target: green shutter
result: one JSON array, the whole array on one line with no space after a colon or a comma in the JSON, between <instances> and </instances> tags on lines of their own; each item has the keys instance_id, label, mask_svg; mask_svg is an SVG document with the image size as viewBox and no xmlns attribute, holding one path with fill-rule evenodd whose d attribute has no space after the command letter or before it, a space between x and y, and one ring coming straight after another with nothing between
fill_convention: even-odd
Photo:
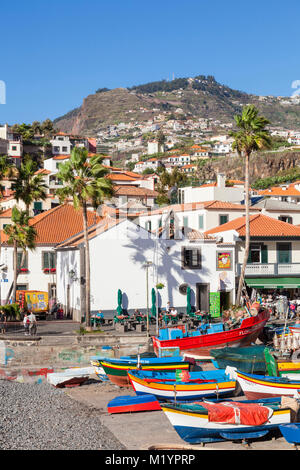
<instances>
[{"instance_id":1,"label":"green shutter","mask_svg":"<svg viewBox=\"0 0 300 470\"><path fill-rule=\"evenodd\" d=\"M266 264L268 263L268 249L266 245L262 245L261 250L261 263Z\"/></svg>"},{"instance_id":2,"label":"green shutter","mask_svg":"<svg viewBox=\"0 0 300 470\"><path fill-rule=\"evenodd\" d=\"M228 216L226 215L220 215L220 225L222 225L228 222Z\"/></svg>"},{"instance_id":3,"label":"green shutter","mask_svg":"<svg viewBox=\"0 0 300 470\"><path fill-rule=\"evenodd\" d=\"M289 264L291 261L291 244L289 243L278 243L277 248L278 263L281 264Z\"/></svg>"},{"instance_id":4,"label":"green shutter","mask_svg":"<svg viewBox=\"0 0 300 470\"><path fill-rule=\"evenodd\" d=\"M203 229L204 227L203 219L203 215L199 215L199 229Z\"/></svg>"},{"instance_id":5,"label":"green shutter","mask_svg":"<svg viewBox=\"0 0 300 470\"><path fill-rule=\"evenodd\" d=\"M36 201L34 203L34 210L42 210L42 202Z\"/></svg>"}]
</instances>

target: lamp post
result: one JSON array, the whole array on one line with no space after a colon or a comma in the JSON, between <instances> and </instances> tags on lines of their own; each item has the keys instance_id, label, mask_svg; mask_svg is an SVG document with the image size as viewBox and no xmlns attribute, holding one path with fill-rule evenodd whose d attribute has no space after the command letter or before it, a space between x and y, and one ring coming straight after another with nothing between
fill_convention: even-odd
<instances>
[{"instance_id":1,"label":"lamp post","mask_svg":"<svg viewBox=\"0 0 300 470\"><path fill-rule=\"evenodd\" d=\"M150 261L146 261L144 265L144 266L146 269L146 289L147 307L147 336L149 339L149 287L148 274L148 270L150 266L152 266L153 263Z\"/></svg>"}]
</instances>

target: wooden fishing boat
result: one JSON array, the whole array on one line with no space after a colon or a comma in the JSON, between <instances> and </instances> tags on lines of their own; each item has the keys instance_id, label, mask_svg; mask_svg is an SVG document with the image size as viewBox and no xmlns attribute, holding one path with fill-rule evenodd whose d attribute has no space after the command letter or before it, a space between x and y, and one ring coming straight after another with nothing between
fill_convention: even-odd
<instances>
[{"instance_id":1,"label":"wooden fishing boat","mask_svg":"<svg viewBox=\"0 0 300 470\"><path fill-rule=\"evenodd\" d=\"M107 411L112 414L117 413L135 412L146 411L150 411L161 410L160 404L155 396L148 394L143 395L135 396L123 396L117 397L110 401L107 406Z\"/></svg>"},{"instance_id":2,"label":"wooden fishing boat","mask_svg":"<svg viewBox=\"0 0 300 470\"><path fill-rule=\"evenodd\" d=\"M132 370L128 372L129 380L137 395L142 394L153 394L160 400L172 400L176 397L176 400L194 400L206 397L215 397L219 395L230 394L234 393L236 388L236 380L231 380L222 370L199 372L190 372L187 381L181 382L176 381L176 373L162 373L136 370Z\"/></svg>"},{"instance_id":3,"label":"wooden fishing boat","mask_svg":"<svg viewBox=\"0 0 300 470\"><path fill-rule=\"evenodd\" d=\"M284 377L274 377L243 373L239 371L233 371L230 375L231 377L236 379L239 383L241 388L248 399L256 399L272 397L290 396L296 398L300 396L298 392L300 389L300 376L298 381ZM231 369L229 366L226 370Z\"/></svg>"},{"instance_id":4,"label":"wooden fishing boat","mask_svg":"<svg viewBox=\"0 0 300 470\"><path fill-rule=\"evenodd\" d=\"M279 426L280 431L283 436L287 442L295 445L300 444L300 423L292 423L290 424L284 424Z\"/></svg>"},{"instance_id":5,"label":"wooden fishing boat","mask_svg":"<svg viewBox=\"0 0 300 470\"><path fill-rule=\"evenodd\" d=\"M212 349L235 346L240 347L250 346L258 338L270 316L269 310L262 309L257 315L242 319L241 325L237 328L231 330L223 331L223 323L212 324L205 334L201 334L201 331L196 331L185 333L178 329L177 332L170 328L173 339L167 339L164 330L160 330L160 337L152 337L154 350L157 355L159 355L159 349L165 347L178 347L180 351L210 356L210 350Z\"/></svg>"},{"instance_id":6,"label":"wooden fishing boat","mask_svg":"<svg viewBox=\"0 0 300 470\"><path fill-rule=\"evenodd\" d=\"M290 358L285 359L281 358L275 358L273 354L275 353L268 348L265 348L264 351L267 373L270 376L275 376L291 378L297 378L296 374L300 374L300 369L300 362L295 362ZM238 371L240 369L237 367ZM300 375L299 376L300 381Z\"/></svg>"},{"instance_id":7,"label":"wooden fishing boat","mask_svg":"<svg viewBox=\"0 0 300 470\"><path fill-rule=\"evenodd\" d=\"M281 424L291 423L291 408L282 408L279 400L264 400L254 401L250 401L236 402L231 401L221 402L203 402L188 404L161 404L162 409L176 431L183 440L191 444L214 442L229 440L243 440L260 438L266 435L271 431L277 428Z\"/></svg>"},{"instance_id":8,"label":"wooden fishing boat","mask_svg":"<svg viewBox=\"0 0 300 470\"><path fill-rule=\"evenodd\" d=\"M130 370L138 368L142 370L167 371L179 369L189 370L191 364L187 361L184 361L181 356L176 358L171 357L169 358L154 358L128 359L112 359L100 360L99 362L104 371L109 379L115 384L122 387L126 387L130 386L130 382L127 373Z\"/></svg>"},{"instance_id":9,"label":"wooden fishing boat","mask_svg":"<svg viewBox=\"0 0 300 470\"><path fill-rule=\"evenodd\" d=\"M265 357L264 353L265 347L264 345L255 345L247 347L242 348L234 347L227 347L220 349L212 349L210 353L213 359L212 362L215 367L222 369L226 368L227 366L236 367L239 371L249 373L266 373L266 364Z\"/></svg>"}]
</instances>

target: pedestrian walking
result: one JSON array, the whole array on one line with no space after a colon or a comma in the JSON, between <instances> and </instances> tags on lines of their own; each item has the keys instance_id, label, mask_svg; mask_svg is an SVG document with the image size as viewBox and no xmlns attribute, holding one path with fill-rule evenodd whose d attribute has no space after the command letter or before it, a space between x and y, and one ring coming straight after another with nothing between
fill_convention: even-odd
<instances>
[{"instance_id":1,"label":"pedestrian walking","mask_svg":"<svg viewBox=\"0 0 300 470\"><path fill-rule=\"evenodd\" d=\"M27 313L25 313L23 320L24 330L25 336L28 336L29 334L29 329L30 321Z\"/></svg>"},{"instance_id":2,"label":"pedestrian walking","mask_svg":"<svg viewBox=\"0 0 300 470\"><path fill-rule=\"evenodd\" d=\"M2 312L4 311L0 311L0 328L1 334L5 334L5 329L6 317L4 313Z\"/></svg>"},{"instance_id":3,"label":"pedestrian walking","mask_svg":"<svg viewBox=\"0 0 300 470\"><path fill-rule=\"evenodd\" d=\"M32 336L36 335L37 325L37 323L35 315L31 312L28 313L30 313L28 317L29 321L29 334Z\"/></svg>"}]
</instances>

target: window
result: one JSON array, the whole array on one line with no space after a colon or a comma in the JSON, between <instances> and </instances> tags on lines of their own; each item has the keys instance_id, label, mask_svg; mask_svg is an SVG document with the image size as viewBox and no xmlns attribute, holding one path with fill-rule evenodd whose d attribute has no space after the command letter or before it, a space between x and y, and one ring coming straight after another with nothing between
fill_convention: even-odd
<instances>
[{"instance_id":1,"label":"window","mask_svg":"<svg viewBox=\"0 0 300 470\"><path fill-rule=\"evenodd\" d=\"M288 216L280 216L279 215L278 220L288 223L292 224L293 222L293 221L292 217Z\"/></svg>"},{"instance_id":2,"label":"window","mask_svg":"<svg viewBox=\"0 0 300 470\"><path fill-rule=\"evenodd\" d=\"M19 290L28 290L28 284L17 284L16 288L17 292Z\"/></svg>"},{"instance_id":3,"label":"window","mask_svg":"<svg viewBox=\"0 0 300 470\"><path fill-rule=\"evenodd\" d=\"M249 264L253 264L257 263L266 264L268 263L268 249L267 245L261 244L251 244L250 246L248 259L247 263Z\"/></svg>"},{"instance_id":4,"label":"window","mask_svg":"<svg viewBox=\"0 0 300 470\"><path fill-rule=\"evenodd\" d=\"M48 291L49 299L56 299L56 284L48 284Z\"/></svg>"},{"instance_id":5,"label":"window","mask_svg":"<svg viewBox=\"0 0 300 470\"><path fill-rule=\"evenodd\" d=\"M277 246L277 260L278 264L287 264L291 263L291 243L278 243Z\"/></svg>"},{"instance_id":6,"label":"window","mask_svg":"<svg viewBox=\"0 0 300 470\"><path fill-rule=\"evenodd\" d=\"M55 253L50 251L51 252L43 252L42 255L42 269L55 269L56 267L56 255Z\"/></svg>"},{"instance_id":7,"label":"window","mask_svg":"<svg viewBox=\"0 0 300 470\"><path fill-rule=\"evenodd\" d=\"M219 225L222 225L228 222L228 215L219 215Z\"/></svg>"},{"instance_id":8,"label":"window","mask_svg":"<svg viewBox=\"0 0 300 470\"><path fill-rule=\"evenodd\" d=\"M35 201L34 204L34 211L42 211L42 202L38 201Z\"/></svg>"},{"instance_id":9,"label":"window","mask_svg":"<svg viewBox=\"0 0 300 470\"><path fill-rule=\"evenodd\" d=\"M199 229L203 229L204 227L204 217L203 215L199 215L198 222L198 227Z\"/></svg>"},{"instance_id":10,"label":"window","mask_svg":"<svg viewBox=\"0 0 300 470\"><path fill-rule=\"evenodd\" d=\"M20 252L20 250L17 254L17 269L28 269L28 253L26 252L24 257L24 252ZM21 264L23 258L23 262L21 266Z\"/></svg>"},{"instance_id":11,"label":"window","mask_svg":"<svg viewBox=\"0 0 300 470\"><path fill-rule=\"evenodd\" d=\"M68 150L69 149L65 146L62 147L62 152L67 152Z\"/></svg>"},{"instance_id":12,"label":"window","mask_svg":"<svg viewBox=\"0 0 300 470\"><path fill-rule=\"evenodd\" d=\"M183 218L183 225L184 227L188 227L188 218L189 217L185 216Z\"/></svg>"},{"instance_id":13,"label":"window","mask_svg":"<svg viewBox=\"0 0 300 470\"><path fill-rule=\"evenodd\" d=\"M145 229L149 231L151 231L151 221L147 221L145 225Z\"/></svg>"},{"instance_id":14,"label":"window","mask_svg":"<svg viewBox=\"0 0 300 470\"><path fill-rule=\"evenodd\" d=\"M17 146L12 146L12 151L17 151Z\"/></svg>"},{"instance_id":15,"label":"window","mask_svg":"<svg viewBox=\"0 0 300 470\"><path fill-rule=\"evenodd\" d=\"M201 269L201 250L197 248L182 248L182 269L188 269L186 268L193 269Z\"/></svg>"},{"instance_id":16,"label":"window","mask_svg":"<svg viewBox=\"0 0 300 470\"><path fill-rule=\"evenodd\" d=\"M54 152L59 152L60 151L60 147L58 146L54 146L53 149Z\"/></svg>"}]
</instances>

